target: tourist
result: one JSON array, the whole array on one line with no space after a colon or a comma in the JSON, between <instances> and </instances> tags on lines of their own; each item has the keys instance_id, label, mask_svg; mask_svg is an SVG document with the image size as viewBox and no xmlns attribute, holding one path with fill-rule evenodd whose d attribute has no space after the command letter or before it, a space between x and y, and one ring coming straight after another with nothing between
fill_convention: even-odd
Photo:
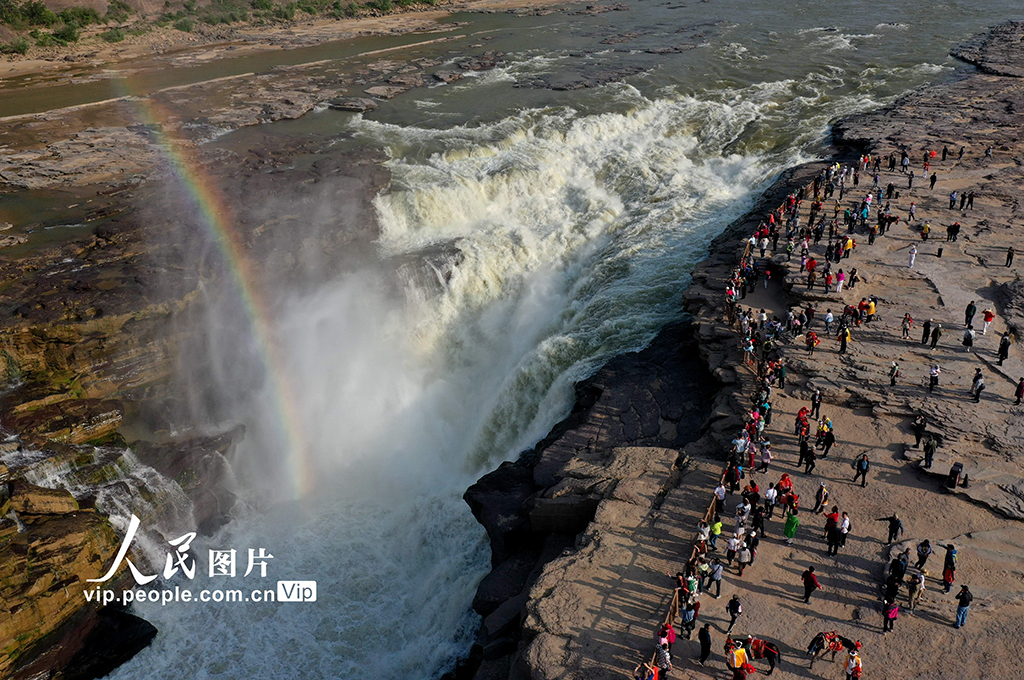
<instances>
[{"instance_id":1,"label":"tourist","mask_svg":"<svg viewBox=\"0 0 1024 680\"><path fill-rule=\"evenodd\" d=\"M941 324L936 324L931 333L931 340L930 349L935 349L941 337L942 333L942 328Z\"/></svg>"},{"instance_id":2,"label":"tourist","mask_svg":"<svg viewBox=\"0 0 1024 680\"><path fill-rule=\"evenodd\" d=\"M902 551L891 561L889 569L889 574L897 582L901 582L905 575L909 565L909 557L910 549L907 548Z\"/></svg>"},{"instance_id":3,"label":"tourist","mask_svg":"<svg viewBox=\"0 0 1024 680\"><path fill-rule=\"evenodd\" d=\"M929 340L932 323L932 319L930 318L923 324L923 331L921 343L922 345L927 344L928 340Z\"/></svg>"},{"instance_id":4,"label":"tourist","mask_svg":"<svg viewBox=\"0 0 1024 680\"><path fill-rule=\"evenodd\" d=\"M1015 405L1020 405L1024 399L1024 377L1021 377L1017 385L1014 393L1015 399Z\"/></svg>"},{"instance_id":5,"label":"tourist","mask_svg":"<svg viewBox=\"0 0 1024 680\"><path fill-rule=\"evenodd\" d=\"M888 522L888 537L886 543L890 544L898 538L899 534L904 533L904 527L901 520L899 519L898 514L894 513L893 515L877 519L876 521Z\"/></svg>"},{"instance_id":6,"label":"tourist","mask_svg":"<svg viewBox=\"0 0 1024 680\"><path fill-rule=\"evenodd\" d=\"M915 436L915 443L913 448L919 448L922 438L926 431L927 425L927 420L923 414L919 414L914 420L912 424L912 429Z\"/></svg>"},{"instance_id":7,"label":"tourist","mask_svg":"<svg viewBox=\"0 0 1024 680\"><path fill-rule=\"evenodd\" d=\"M656 676L656 670L654 666L645 662L641 662L635 669L633 674L635 680L654 680Z\"/></svg>"},{"instance_id":8,"label":"tourist","mask_svg":"<svg viewBox=\"0 0 1024 680\"><path fill-rule=\"evenodd\" d=\"M709 586L707 590L710 594L710 583L714 583L715 587L715 600L720 598L721 585L724 571L724 566L719 558L715 558L712 563L709 574Z\"/></svg>"},{"instance_id":9,"label":"tourist","mask_svg":"<svg viewBox=\"0 0 1024 680\"><path fill-rule=\"evenodd\" d=\"M889 371L890 385L891 387L896 385L896 381L899 376L899 366L897 361L892 361Z\"/></svg>"},{"instance_id":10,"label":"tourist","mask_svg":"<svg viewBox=\"0 0 1024 680\"><path fill-rule=\"evenodd\" d=\"M937 364L933 364L930 369L929 374L929 380L928 393L932 392L939 384L939 377L941 370ZM933 343L934 341L934 334L933 336Z\"/></svg>"},{"instance_id":11,"label":"tourist","mask_svg":"<svg viewBox=\"0 0 1024 680\"><path fill-rule=\"evenodd\" d=\"M851 521L847 512L843 511L842 514L839 525L840 535L839 547L845 547L848 535L849 535L852 529ZM836 550L834 554L837 554L838 550Z\"/></svg>"},{"instance_id":12,"label":"tourist","mask_svg":"<svg viewBox=\"0 0 1024 680\"><path fill-rule=\"evenodd\" d=\"M910 331L913 321L909 313L905 313L901 323L902 337L904 339L909 339L910 335Z\"/></svg>"},{"instance_id":13,"label":"tourist","mask_svg":"<svg viewBox=\"0 0 1024 680\"><path fill-rule=\"evenodd\" d=\"M925 438L924 449L925 456L924 461L924 468L931 468L937 448L937 439L932 435L930 434Z\"/></svg>"},{"instance_id":14,"label":"tourist","mask_svg":"<svg viewBox=\"0 0 1024 680\"><path fill-rule=\"evenodd\" d=\"M862 488L866 486L866 478L870 465L867 453L865 453L855 460L852 467L855 469L855 476L852 483L856 484L858 478L861 478L861 484Z\"/></svg>"},{"instance_id":15,"label":"tourist","mask_svg":"<svg viewBox=\"0 0 1024 680\"><path fill-rule=\"evenodd\" d=\"M983 319L983 335L987 335L987 330L990 325L993 321L995 317L995 313L991 309L986 309L982 311Z\"/></svg>"},{"instance_id":16,"label":"tourist","mask_svg":"<svg viewBox=\"0 0 1024 680\"><path fill-rule=\"evenodd\" d=\"M805 457L806 462L805 465L805 469L804 473L809 475L815 469L816 465L816 453L814 448L809 447L806 452Z\"/></svg>"},{"instance_id":17,"label":"tourist","mask_svg":"<svg viewBox=\"0 0 1024 680\"><path fill-rule=\"evenodd\" d=\"M838 337L840 344L839 354L845 354L847 350L848 344L851 339L851 334L849 328L843 327L839 329Z\"/></svg>"},{"instance_id":18,"label":"tourist","mask_svg":"<svg viewBox=\"0 0 1024 680\"><path fill-rule=\"evenodd\" d=\"M930 184L929 188L930 190L934 190L935 185L937 181L937 174L933 172L930 177L930 181L929 179Z\"/></svg>"},{"instance_id":19,"label":"tourist","mask_svg":"<svg viewBox=\"0 0 1024 680\"><path fill-rule=\"evenodd\" d=\"M899 613L899 605L894 601L886 601L883 606L883 633L891 632L894 628L894 625Z\"/></svg>"},{"instance_id":20,"label":"tourist","mask_svg":"<svg viewBox=\"0 0 1024 680\"><path fill-rule=\"evenodd\" d=\"M917 557L917 561L915 568L919 571L923 570L929 557L933 552L929 540L925 539L916 547Z\"/></svg>"},{"instance_id":21,"label":"tourist","mask_svg":"<svg viewBox=\"0 0 1024 680\"><path fill-rule=\"evenodd\" d=\"M659 641L659 645L667 643L669 652L671 652L672 647L676 639L676 634L672 622L665 622L660 628L658 633Z\"/></svg>"},{"instance_id":22,"label":"tourist","mask_svg":"<svg viewBox=\"0 0 1024 680\"><path fill-rule=\"evenodd\" d=\"M745 568L752 562L752 555L748 543L744 542L743 541L737 554L738 568L738 576L742 578Z\"/></svg>"},{"instance_id":23,"label":"tourist","mask_svg":"<svg viewBox=\"0 0 1024 680\"><path fill-rule=\"evenodd\" d=\"M716 512L720 514L725 512L725 499L727 491L724 480L719 483L714 492L714 494L716 501Z\"/></svg>"},{"instance_id":24,"label":"tourist","mask_svg":"<svg viewBox=\"0 0 1024 680\"><path fill-rule=\"evenodd\" d=\"M969 590L968 585L963 585L960 592L956 597L958 605L956 615L956 621L954 627L958 629L965 625L970 607L973 600L973 596Z\"/></svg>"},{"instance_id":25,"label":"tourist","mask_svg":"<svg viewBox=\"0 0 1024 680\"><path fill-rule=\"evenodd\" d=\"M923 574L918 573L912 576L908 582L908 611L914 612L921 595L925 589L925 580Z\"/></svg>"},{"instance_id":26,"label":"tourist","mask_svg":"<svg viewBox=\"0 0 1024 680\"><path fill-rule=\"evenodd\" d=\"M1008 331L1003 333L998 346L997 355L998 360L997 365L1002 366L1005 359L1007 359L1011 343L1011 339Z\"/></svg>"},{"instance_id":27,"label":"tourist","mask_svg":"<svg viewBox=\"0 0 1024 680\"><path fill-rule=\"evenodd\" d=\"M708 542L710 538L710 526L708 522L701 518L698 523L698 527L697 542Z\"/></svg>"},{"instance_id":28,"label":"tourist","mask_svg":"<svg viewBox=\"0 0 1024 680\"><path fill-rule=\"evenodd\" d=\"M738 644L727 637L726 646L726 662L728 667L733 673L733 680L745 680L747 676L747 670L749 665L746 650L743 645Z\"/></svg>"},{"instance_id":29,"label":"tourist","mask_svg":"<svg viewBox=\"0 0 1024 680\"><path fill-rule=\"evenodd\" d=\"M829 426L822 439L822 443L823 449L821 458L826 459L836 442L836 438L834 430L831 426L831 422L829 420Z\"/></svg>"},{"instance_id":30,"label":"tourist","mask_svg":"<svg viewBox=\"0 0 1024 680\"><path fill-rule=\"evenodd\" d=\"M712 642L710 632L710 623L705 623L698 633L698 639L700 646L700 657L697 663L703 667L710 657L712 646Z\"/></svg>"},{"instance_id":31,"label":"tourist","mask_svg":"<svg viewBox=\"0 0 1024 680\"><path fill-rule=\"evenodd\" d=\"M946 547L946 552L944 560L943 572L944 592L949 593L951 589L952 585L955 580L955 574L958 560L956 548L951 544Z\"/></svg>"},{"instance_id":32,"label":"tourist","mask_svg":"<svg viewBox=\"0 0 1024 680\"><path fill-rule=\"evenodd\" d=\"M1013 246L1009 246L1007 250L1006 255L1006 259L1005 266L1008 267L1012 266L1013 261L1015 253L1015 250Z\"/></svg>"},{"instance_id":33,"label":"tourist","mask_svg":"<svg viewBox=\"0 0 1024 680\"><path fill-rule=\"evenodd\" d=\"M844 669L846 674L847 680L860 680L862 673L862 662L856 649L851 649L844 665Z\"/></svg>"},{"instance_id":34,"label":"tourist","mask_svg":"<svg viewBox=\"0 0 1024 680\"><path fill-rule=\"evenodd\" d=\"M964 327L971 327L973 318L977 311L976 302L972 300L965 309L965 316Z\"/></svg>"},{"instance_id":35,"label":"tourist","mask_svg":"<svg viewBox=\"0 0 1024 680\"><path fill-rule=\"evenodd\" d=\"M738 533L733 533L733 535L728 539L727 544L726 557L729 565L731 567L742 542Z\"/></svg>"},{"instance_id":36,"label":"tourist","mask_svg":"<svg viewBox=\"0 0 1024 680\"><path fill-rule=\"evenodd\" d=\"M787 513L783 534L786 538L786 545L792 545L795 535L800 523L797 510L793 510Z\"/></svg>"},{"instance_id":37,"label":"tourist","mask_svg":"<svg viewBox=\"0 0 1024 680\"><path fill-rule=\"evenodd\" d=\"M918 251L917 250L916 245L911 245L909 252L909 265L908 263L909 268L913 268L915 262L916 256Z\"/></svg>"},{"instance_id":38,"label":"tourist","mask_svg":"<svg viewBox=\"0 0 1024 680\"><path fill-rule=\"evenodd\" d=\"M680 617L683 629L683 635L688 640L691 638L692 632L696 625L696 621L700 606L699 601L689 600L680 612ZM674 639L674 631L673 636Z\"/></svg>"},{"instance_id":39,"label":"tourist","mask_svg":"<svg viewBox=\"0 0 1024 680\"><path fill-rule=\"evenodd\" d=\"M820 482L820 483L815 495L815 504L812 510L812 513L824 512L826 506L828 501L829 493L825 482Z\"/></svg>"},{"instance_id":40,"label":"tourist","mask_svg":"<svg viewBox=\"0 0 1024 680\"><path fill-rule=\"evenodd\" d=\"M813 592L821 587L819 582L816 577L813 566L809 566L803 573L801 577L804 587L804 602L809 604L810 597Z\"/></svg>"},{"instance_id":41,"label":"tourist","mask_svg":"<svg viewBox=\"0 0 1024 680\"><path fill-rule=\"evenodd\" d=\"M809 416L812 418L820 418L820 408L822 401L822 395L820 389L816 389L814 394L811 399L811 410Z\"/></svg>"},{"instance_id":42,"label":"tourist","mask_svg":"<svg viewBox=\"0 0 1024 680\"><path fill-rule=\"evenodd\" d=\"M716 513L710 525L710 551L717 551L717 542L723 530L723 522L720 516Z\"/></svg>"},{"instance_id":43,"label":"tourist","mask_svg":"<svg viewBox=\"0 0 1024 680\"><path fill-rule=\"evenodd\" d=\"M741 603L738 595L734 594L727 604L726 610L730 617L730 623L726 631L727 634L732 631L738 618L743 612Z\"/></svg>"},{"instance_id":44,"label":"tourist","mask_svg":"<svg viewBox=\"0 0 1024 680\"><path fill-rule=\"evenodd\" d=\"M764 495L764 513L766 518L773 518L774 510L778 497L778 492L774 484L770 484Z\"/></svg>"},{"instance_id":45,"label":"tourist","mask_svg":"<svg viewBox=\"0 0 1024 680\"><path fill-rule=\"evenodd\" d=\"M672 669L671 658L667 643L656 646L656 664L660 672L660 677L666 677Z\"/></svg>"}]
</instances>

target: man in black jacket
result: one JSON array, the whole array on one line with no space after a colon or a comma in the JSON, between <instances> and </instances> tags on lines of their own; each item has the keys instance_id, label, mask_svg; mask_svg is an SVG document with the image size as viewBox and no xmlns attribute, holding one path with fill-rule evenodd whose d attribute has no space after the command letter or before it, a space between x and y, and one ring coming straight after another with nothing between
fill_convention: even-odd
<instances>
[{"instance_id":1,"label":"man in black jacket","mask_svg":"<svg viewBox=\"0 0 1024 680\"><path fill-rule=\"evenodd\" d=\"M955 628L959 629L965 625L970 606L973 600L973 596L969 590L967 585L964 585L956 598L958 603L956 618Z\"/></svg>"}]
</instances>

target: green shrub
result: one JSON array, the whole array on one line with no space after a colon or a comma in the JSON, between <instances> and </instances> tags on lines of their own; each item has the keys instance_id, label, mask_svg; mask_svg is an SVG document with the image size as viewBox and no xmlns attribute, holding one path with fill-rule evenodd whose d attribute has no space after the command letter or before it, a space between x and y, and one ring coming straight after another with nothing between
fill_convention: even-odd
<instances>
[{"instance_id":1,"label":"green shrub","mask_svg":"<svg viewBox=\"0 0 1024 680\"><path fill-rule=\"evenodd\" d=\"M210 5L202 8L197 13L198 20L210 25L227 24L248 20L248 6L237 0L214 0Z\"/></svg>"},{"instance_id":2,"label":"green shrub","mask_svg":"<svg viewBox=\"0 0 1024 680\"><path fill-rule=\"evenodd\" d=\"M58 22L58 16L47 8L42 2L35 0L36 1L26 2L21 8L21 13L25 21L28 25L39 26L52 26Z\"/></svg>"},{"instance_id":3,"label":"green shrub","mask_svg":"<svg viewBox=\"0 0 1024 680\"><path fill-rule=\"evenodd\" d=\"M114 43L122 41L126 36L126 32L119 28L115 28L103 32L98 35L103 40L110 43Z\"/></svg>"},{"instance_id":4,"label":"green shrub","mask_svg":"<svg viewBox=\"0 0 1024 680\"><path fill-rule=\"evenodd\" d=\"M26 39L20 37L9 43L0 43L0 53L5 54L19 54L23 55L27 53L30 45Z\"/></svg>"},{"instance_id":5,"label":"green shrub","mask_svg":"<svg viewBox=\"0 0 1024 680\"><path fill-rule=\"evenodd\" d=\"M197 0L187 0L184 4L184 8L187 13L192 14L196 14L197 4Z\"/></svg>"},{"instance_id":6,"label":"green shrub","mask_svg":"<svg viewBox=\"0 0 1024 680\"><path fill-rule=\"evenodd\" d=\"M63 44L78 41L80 36L80 28L78 24L72 21L59 26L52 32L53 37Z\"/></svg>"},{"instance_id":7,"label":"green shrub","mask_svg":"<svg viewBox=\"0 0 1024 680\"><path fill-rule=\"evenodd\" d=\"M36 45L40 47L45 47L62 46L66 44L65 42L59 40L53 35L49 33L40 33L36 32Z\"/></svg>"},{"instance_id":8,"label":"green shrub","mask_svg":"<svg viewBox=\"0 0 1024 680\"><path fill-rule=\"evenodd\" d=\"M296 10L296 3L292 2L284 6L276 7L273 12L273 16L278 19L285 20L290 20L294 19Z\"/></svg>"},{"instance_id":9,"label":"green shrub","mask_svg":"<svg viewBox=\"0 0 1024 680\"><path fill-rule=\"evenodd\" d=\"M358 13L359 9L359 5L354 2L350 2L343 5L341 0L335 0L331 8L330 14L333 18L338 19L349 17L355 17Z\"/></svg>"},{"instance_id":10,"label":"green shrub","mask_svg":"<svg viewBox=\"0 0 1024 680\"><path fill-rule=\"evenodd\" d=\"M121 23L127 20L133 11L129 5L123 0L110 0L105 17L106 23Z\"/></svg>"},{"instance_id":11,"label":"green shrub","mask_svg":"<svg viewBox=\"0 0 1024 680\"><path fill-rule=\"evenodd\" d=\"M271 0L253 0L252 7L257 10L266 11L272 10L274 6Z\"/></svg>"},{"instance_id":12,"label":"green shrub","mask_svg":"<svg viewBox=\"0 0 1024 680\"><path fill-rule=\"evenodd\" d=\"M372 0L367 3L367 7L377 10L384 13L392 11L394 7L392 0Z\"/></svg>"},{"instance_id":13,"label":"green shrub","mask_svg":"<svg viewBox=\"0 0 1024 680\"><path fill-rule=\"evenodd\" d=\"M183 18L178 20L173 24L173 28L180 31L187 32L191 32L195 25L193 20L189 18Z\"/></svg>"},{"instance_id":14,"label":"green shrub","mask_svg":"<svg viewBox=\"0 0 1024 680\"><path fill-rule=\"evenodd\" d=\"M71 7L61 11L59 15L60 20L66 25L75 24L79 27L84 27L94 23L98 24L102 22L101 17L95 9L83 7Z\"/></svg>"}]
</instances>

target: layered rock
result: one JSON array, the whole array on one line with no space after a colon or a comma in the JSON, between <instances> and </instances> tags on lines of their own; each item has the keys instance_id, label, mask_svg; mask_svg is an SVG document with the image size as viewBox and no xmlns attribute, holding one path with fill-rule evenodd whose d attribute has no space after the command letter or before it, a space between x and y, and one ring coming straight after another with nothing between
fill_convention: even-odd
<instances>
[{"instance_id":1,"label":"layered rock","mask_svg":"<svg viewBox=\"0 0 1024 680\"><path fill-rule=\"evenodd\" d=\"M73 496L66 491L41 488L18 479L6 485L5 500L0 506L0 614L0 676L13 678L34 676L26 666L34 648L51 636L61 637L58 633L87 606L82 595L87 579L100 577L107 569L121 542L106 518L90 510L81 509ZM80 615L81 620L92 619L90 630L100 630L95 607L88 607L89 613ZM119 643L108 640L112 654ZM68 640L64 647L79 649ZM56 667L45 664L46 672Z\"/></svg>"}]
</instances>

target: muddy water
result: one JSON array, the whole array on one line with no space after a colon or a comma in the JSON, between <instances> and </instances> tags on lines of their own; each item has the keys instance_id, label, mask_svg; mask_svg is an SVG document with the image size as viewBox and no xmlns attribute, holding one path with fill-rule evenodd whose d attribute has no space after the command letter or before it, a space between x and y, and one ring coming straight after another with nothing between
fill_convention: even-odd
<instances>
[{"instance_id":1,"label":"muddy water","mask_svg":"<svg viewBox=\"0 0 1024 680\"><path fill-rule=\"evenodd\" d=\"M287 375L301 388L296 407L312 451L305 462L317 484L275 497L280 485L258 483L290 478L296 464L268 428L278 401L270 388L237 417L249 427L238 473L251 485L247 512L199 549L267 546L276 556L274 579L317 579L318 602L137 607L162 630L154 644L114 674L116 678L213 678L438 677L471 644L477 622L469 607L476 583L489 567L486 541L460 496L479 474L537 441L571 406L572 385L614 355L641 347L678 314L678 292L711 237L750 206L760 190L788 165L825 152L829 122L839 116L884 105L908 89L954 76L959 66L946 55L952 44L1021 10L1016 2L845 2L720 1L690 4L636 0L627 11L518 17L503 14L454 16L465 39L410 48L401 55L447 58L492 49L508 53L504 65L448 85L413 90L365 116L323 110L296 120L236 131L211 143L231 147L253 146L267 134L337 147L372 146L387 150L393 185L377 199L380 261L457 247L461 261L429 296L410 282L402 300L382 294L372 261L363 273L287 298L275 322ZM275 59L319 60L335 46L194 66L168 78L200 79L264 69ZM105 97L99 84L49 87L46 96ZM239 346L224 342L225 366ZM194 589L218 586L198 577ZM367 39L367 48L393 39Z\"/></svg>"}]
</instances>

